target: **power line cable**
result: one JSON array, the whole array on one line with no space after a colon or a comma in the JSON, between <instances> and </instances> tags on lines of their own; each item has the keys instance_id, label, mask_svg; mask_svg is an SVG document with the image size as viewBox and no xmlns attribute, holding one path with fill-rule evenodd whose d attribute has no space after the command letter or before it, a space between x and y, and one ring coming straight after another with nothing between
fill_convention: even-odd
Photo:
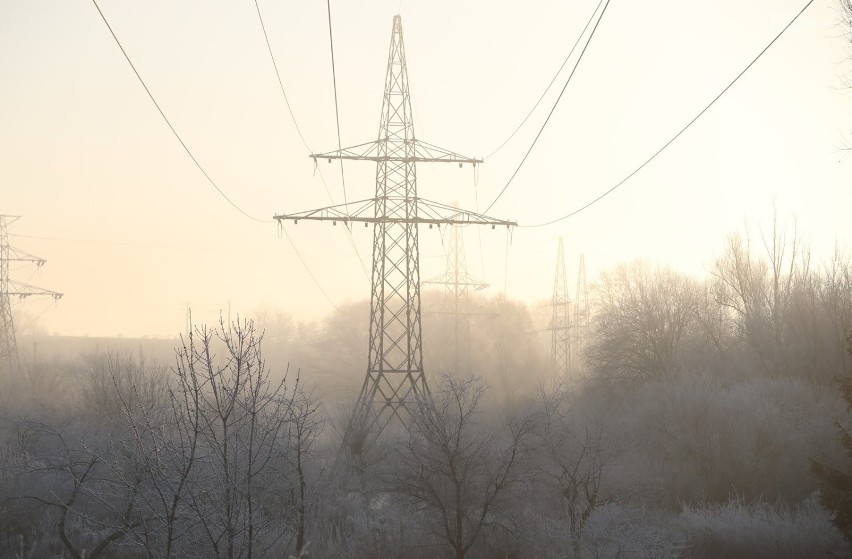
<instances>
[{"instance_id":1,"label":"power line cable","mask_svg":"<svg viewBox=\"0 0 852 559\"><path fill-rule=\"evenodd\" d=\"M151 100L166 123L180 144L200 171L219 194L234 208L248 218L254 221L262 223L269 223L274 220L262 220L251 215L238 206L216 183L205 170L190 150L176 130L151 92L133 63L102 11L96 0L92 0L101 17L122 53Z\"/></svg>"},{"instance_id":2,"label":"power line cable","mask_svg":"<svg viewBox=\"0 0 852 559\"><path fill-rule=\"evenodd\" d=\"M271 45L261 11L259 5L258 0L254 0L261 27L267 48L276 76L283 97L290 116L302 142L310 155L313 151L307 142L302 133L288 99L273 51ZM356 245L350 228L345 226L346 234L359 262L362 272L369 282L370 278L366 266ZM320 167L316 165L316 170L318 171L325 190L332 205L336 204ZM345 182L344 184L344 199L345 197ZM338 141L340 146L340 139L338 135ZM341 166L341 178L343 176Z\"/></svg>"},{"instance_id":3,"label":"power line cable","mask_svg":"<svg viewBox=\"0 0 852 559\"><path fill-rule=\"evenodd\" d=\"M156 108L184 149L198 168L211 184L234 208L247 217L257 222L265 223L275 221L273 220L262 220L254 217L244 211L231 200L217 185L203 168L176 131L147 86L126 52L99 6L96 0L92 0L101 17L128 63L131 67ZM337 311L337 307L328 295L311 270L287 232L284 232L300 261L317 287L320 291Z\"/></svg>"},{"instance_id":4,"label":"power line cable","mask_svg":"<svg viewBox=\"0 0 852 559\"><path fill-rule=\"evenodd\" d=\"M480 261L481 273L484 277L485 275L484 254L482 240L482 227L477 227ZM475 208L477 213L481 213L480 210L479 194L478 189L478 171L476 166L473 166L473 170L475 202Z\"/></svg>"},{"instance_id":5,"label":"power line cable","mask_svg":"<svg viewBox=\"0 0 852 559\"><path fill-rule=\"evenodd\" d=\"M183 250L198 251L199 247L192 247L168 245L161 245L146 243L96 240L64 238L10 233L9 236L32 239L65 242L127 246L164 249L178 249ZM310 277L314 282L319 290L335 310L340 310L319 282L315 276L301 253L285 229L284 232L294 251ZM249 252L267 253L269 251L253 251L242 248L232 250L242 253ZM221 247L215 247L216 251L228 250Z\"/></svg>"},{"instance_id":6,"label":"power line cable","mask_svg":"<svg viewBox=\"0 0 852 559\"><path fill-rule=\"evenodd\" d=\"M305 138L298 124L286 93L283 83L271 46L264 22L258 2L258 0L254 0L261 27L270 57L271 61L273 65L280 89L290 116L296 130L303 144L310 154L312 151Z\"/></svg>"},{"instance_id":7,"label":"power line cable","mask_svg":"<svg viewBox=\"0 0 852 559\"><path fill-rule=\"evenodd\" d=\"M484 211L485 214L493 207L506 191L520 170L530 154L544 130L559 103L579 65L610 3L610 0L606 1L584 47L579 56L560 93L542 125L530 146L506 184L491 203Z\"/></svg>"},{"instance_id":8,"label":"power line cable","mask_svg":"<svg viewBox=\"0 0 852 559\"><path fill-rule=\"evenodd\" d=\"M338 307L327 293L311 270L309 266L287 231L284 227L279 227L279 230L282 231L305 269L322 294L335 310L339 311Z\"/></svg>"},{"instance_id":9,"label":"power line cable","mask_svg":"<svg viewBox=\"0 0 852 559\"><path fill-rule=\"evenodd\" d=\"M583 206L561 217L545 222L533 225L525 225L520 227L531 228L545 227L565 220L585 210L616 190L639 172L650 163L675 141L715 104L775 43L799 18L814 1L809 0L804 6L784 27L736 76L731 82L727 85L694 117L660 148L629 174L605 192Z\"/></svg>"},{"instance_id":10,"label":"power line cable","mask_svg":"<svg viewBox=\"0 0 852 559\"><path fill-rule=\"evenodd\" d=\"M328 25L329 29L329 35L333 81L335 107L336 125L338 144L338 150L342 152L342 145L340 131L339 111L334 53L330 0L327 0ZM344 199L344 204L348 204L346 190L343 163L343 158L339 159L340 170Z\"/></svg>"},{"instance_id":11,"label":"power line cable","mask_svg":"<svg viewBox=\"0 0 852 559\"><path fill-rule=\"evenodd\" d=\"M15 237L51 241L71 243L78 243L111 246L125 246L142 248L192 251L213 250L219 252L249 253L266 254L277 253L274 251L236 247L231 248L220 246L193 246L150 243L131 241L117 241L98 239L63 238L59 237L32 235L9 233L9 237Z\"/></svg>"},{"instance_id":12,"label":"power line cable","mask_svg":"<svg viewBox=\"0 0 852 559\"><path fill-rule=\"evenodd\" d=\"M510 142L530 118L543 100L561 74L594 19L604 0L599 1L570 50L555 74L531 109L510 135L495 149L483 158L487 160L491 158ZM480 206L478 188L477 168L474 165L475 208L477 212L480 213ZM485 273L485 270L482 245L482 235L481 228L477 228L478 238L480 249L480 257L482 273Z\"/></svg>"},{"instance_id":13,"label":"power line cable","mask_svg":"<svg viewBox=\"0 0 852 559\"><path fill-rule=\"evenodd\" d=\"M305 138L298 123L288 97L275 59L262 14L257 0L255 0L255 4L261 27L267 48L285 104L292 121L301 141L309 154L313 153L312 149ZM316 168L319 172L321 180L329 198L333 205L335 202L320 168Z\"/></svg>"},{"instance_id":14,"label":"power line cable","mask_svg":"<svg viewBox=\"0 0 852 559\"><path fill-rule=\"evenodd\" d=\"M526 123L538 107L560 75L570 59L583 36L584 36L595 15L600 8L604 0L599 0L596 7L559 68L541 95L527 114L505 141L483 159L488 159L492 157L511 141L514 137Z\"/></svg>"}]
</instances>

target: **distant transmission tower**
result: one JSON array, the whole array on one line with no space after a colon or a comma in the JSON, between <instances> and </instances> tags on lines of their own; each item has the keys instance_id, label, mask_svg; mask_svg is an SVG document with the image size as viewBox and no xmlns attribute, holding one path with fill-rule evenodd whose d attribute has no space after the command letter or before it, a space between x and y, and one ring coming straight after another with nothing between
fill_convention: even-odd
<instances>
[{"instance_id":1,"label":"distant transmission tower","mask_svg":"<svg viewBox=\"0 0 852 559\"><path fill-rule=\"evenodd\" d=\"M551 357L555 372L564 377L568 376L572 368L571 325L570 300L568 294L567 278L563 245L563 240L560 236L558 242L557 261L552 300L551 304L552 310L552 315L549 329L552 333L551 342Z\"/></svg>"},{"instance_id":2,"label":"distant transmission tower","mask_svg":"<svg viewBox=\"0 0 852 559\"><path fill-rule=\"evenodd\" d=\"M9 262L31 262L40 267L47 261L36 256L10 246L8 238L8 226L18 220L21 216L14 216L0 215L0 368L4 367L16 371L20 366L13 317L11 307L11 301L12 297L24 298L36 295L48 295L56 299L62 298L62 294L15 281L10 278Z\"/></svg>"},{"instance_id":3,"label":"distant transmission tower","mask_svg":"<svg viewBox=\"0 0 852 559\"><path fill-rule=\"evenodd\" d=\"M590 307L588 295L584 255L582 253L579 258L578 276L575 297L572 308L573 312L573 318L571 326L573 357L573 367L578 367L577 361L581 361L581 367L584 353L584 349L591 335Z\"/></svg>"},{"instance_id":4,"label":"distant transmission tower","mask_svg":"<svg viewBox=\"0 0 852 559\"><path fill-rule=\"evenodd\" d=\"M458 374L469 371L470 367L469 351L460 356L460 347L470 348L470 306L469 293L470 289L477 291L484 289L489 285L477 281L470 276L467 266L462 227L458 225L452 226L447 255L447 267L445 273L423 283L427 284L444 285L445 289L443 307L439 314L452 316L452 338L453 373Z\"/></svg>"},{"instance_id":5,"label":"distant transmission tower","mask_svg":"<svg viewBox=\"0 0 852 559\"><path fill-rule=\"evenodd\" d=\"M482 160L463 156L415 139L401 21L400 15L394 16L378 140L327 153L310 155L313 159L343 159L377 162L375 196L365 200L298 213L274 216L280 223L286 220L342 221L347 227L352 223L373 224L373 253L367 374L344 436L344 448L354 457L366 452L386 426L395 418L408 427L412 414L418 408L431 405L431 397L424 374L422 351L418 233L418 225L483 224L513 226L514 222L494 219L475 213L454 208L418 197L416 181L416 162L434 162L479 164Z\"/></svg>"}]
</instances>

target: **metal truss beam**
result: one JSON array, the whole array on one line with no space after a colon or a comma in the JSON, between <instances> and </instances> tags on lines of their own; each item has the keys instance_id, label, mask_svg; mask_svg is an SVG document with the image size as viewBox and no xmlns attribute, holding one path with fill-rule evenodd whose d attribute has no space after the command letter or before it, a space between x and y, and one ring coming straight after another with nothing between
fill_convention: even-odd
<instances>
[{"instance_id":1,"label":"metal truss beam","mask_svg":"<svg viewBox=\"0 0 852 559\"><path fill-rule=\"evenodd\" d=\"M420 198L416 199L416 213L410 214L380 215L381 209L404 207L410 200L397 196L369 198L368 199L296 213L274 215L273 218L279 221L292 221L296 223L301 220L326 221L348 223L377 223L381 222L402 224L455 225L484 225L512 227L518 224L513 221L496 219L480 214Z\"/></svg>"},{"instance_id":2,"label":"metal truss beam","mask_svg":"<svg viewBox=\"0 0 852 559\"><path fill-rule=\"evenodd\" d=\"M482 163L482 159L468 157L413 138L404 140L400 142L393 142L385 137L378 140L330 152L309 155L316 162L324 158L330 162L336 159L383 162L388 161L398 161L407 163L424 162L455 162L461 166L466 163L474 165Z\"/></svg>"}]
</instances>

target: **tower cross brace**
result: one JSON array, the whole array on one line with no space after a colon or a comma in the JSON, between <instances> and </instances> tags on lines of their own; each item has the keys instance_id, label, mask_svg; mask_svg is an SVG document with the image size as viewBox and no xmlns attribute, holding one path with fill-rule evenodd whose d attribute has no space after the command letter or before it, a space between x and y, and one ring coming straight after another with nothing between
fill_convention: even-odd
<instances>
[{"instance_id":1,"label":"tower cross brace","mask_svg":"<svg viewBox=\"0 0 852 559\"><path fill-rule=\"evenodd\" d=\"M341 222L349 226L354 223L373 224L373 247L367 372L343 439L344 449L356 456L367 451L391 421L395 420L410 428L412 415L424 406L431 409L431 397L424 373L422 346L418 226L422 224L435 225L473 224L510 227L516 224L420 198L417 191L416 163L437 162L478 165L483 160L464 156L416 139L413 122L401 20L397 14L393 20L378 138L374 141L331 152L311 155L314 161L340 159L376 162L375 196L364 200L297 213L274 215L279 222L307 220Z\"/></svg>"}]
</instances>

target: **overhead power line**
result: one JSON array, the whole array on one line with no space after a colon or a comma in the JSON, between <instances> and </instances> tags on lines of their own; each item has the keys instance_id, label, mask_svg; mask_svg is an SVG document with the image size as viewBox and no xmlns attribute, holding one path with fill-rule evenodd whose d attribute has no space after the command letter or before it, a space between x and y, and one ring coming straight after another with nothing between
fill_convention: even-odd
<instances>
[{"instance_id":1,"label":"overhead power line","mask_svg":"<svg viewBox=\"0 0 852 559\"><path fill-rule=\"evenodd\" d=\"M131 247L163 250L193 251L191 252L206 251L227 252L238 254L252 253L263 254L270 254L277 253L277 251L247 248L245 246L233 247L229 247L220 245L214 246L193 246L155 243L132 241L121 241L98 239L71 238L10 233L9 237L32 239L55 242L89 244L106 246Z\"/></svg>"},{"instance_id":2,"label":"overhead power line","mask_svg":"<svg viewBox=\"0 0 852 559\"><path fill-rule=\"evenodd\" d=\"M273 220L262 220L251 215L238 206L216 183L198 161L176 130L153 95L133 63L102 11L96 0L92 0L101 17L109 31L131 68L153 103L175 137L197 167L218 193L234 208L248 218L257 222L264 223L270 222Z\"/></svg>"},{"instance_id":3,"label":"overhead power line","mask_svg":"<svg viewBox=\"0 0 852 559\"><path fill-rule=\"evenodd\" d=\"M804 6L758 54L736 76L733 80L729 83L694 117L669 140L640 165L612 187L581 207L561 217L533 225L521 225L521 227L534 228L549 226L565 220L574 216L595 204L619 188L649 164L674 142L702 116L775 44L775 43L799 18L814 1L809 0Z\"/></svg>"},{"instance_id":4,"label":"overhead power line","mask_svg":"<svg viewBox=\"0 0 852 559\"><path fill-rule=\"evenodd\" d=\"M290 116L298 134L302 142L310 155L313 151L303 135L297 121L293 110L289 102L271 45L261 11L259 5L258 0L254 0L259 20L267 48L276 76L280 89ZM363 274L368 282L370 279L366 265L356 245L350 228L346 227L344 228L350 244L358 260ZM320 167L316 167L325 190L332 204L336 204ZM341 164L341 178L343 181L343 169ZM343 184L344 196L345 202L345 181ZM338 126L338 142L340 142L339 131ZM336 99L336 88L335 90L335 101Z\"/></svg>"},{"instance_id":5,"label":"overhead power line","mask_svg":"<svg viewBox=\"0 0 852 559\"><path fill-rule=\"evenodd\" d=\"M601 6L604 0L599 0L598 4L586 23L561 65L541 95L527 114L510 135L495 149L489 154L484 157L485 161L489 159L502 149L507 144L508 144L526 123L538 107L557 79L567 64L580 42Z\"/></svg>"},{"instance_id":6,"label":"overhead power line","mask_svg":"<svg viewBox=\"0 0 852 559\"><path fill-rule=\"evenodd\" d=\"M282 94L291 119L298 134L303 144L310 154L312 151L305 138L298 124L286 93L283 83L271 46L259 5L258 0L254 0L261 27L268 50L280 88Z\"/></svg>"},{"instance_id":7,"label":"overhead power line","mask_svg":"<svg viewBox=\"0 0 852 559\"><path fill-rule=\"evenodd\" d=\"M285 228L281 227L279 223L279 230L282 231L308 274L322 294L335 310L339 311L338 307L322 286L308 265L301 253Z\"/></svg>"},{"instance_id":8,"label":"overhead power line","mask_svg":"<svg viewBox=\"0 0 852 559\"><path fill-rule=\"evenodd\" d=\"M486 213L493 207L506 191L518 173L530 154L544 130L559 103L579 65L609 5L610 0L606 0L598 18L572 70L546 118L527 151L505 185L494 199L484 211ZM597 12L597 8L593 15Z\"/></svg>"},{"instance_id":9,"label":"overhead power line","mask_svg":"<svg viewBox=\"0 0 852 559\"><path fill-rule=\"evenodd\" d=\"M221 196L231 204L234 208L247 217L257 222L264 223L272 222L274 220L265 220L259 219L247 213L234 203L212 179L194 156L171 123L147 86L116 35L96 0L92 0L101 17L119 48L151 100L181 145L197 167ZM293 241L284 231L291 245L305 269L319 290L336 310L337 307L312 272Z\"/></svg>"},{"instance_id":10,"label":"overhead power line","mask_svg":"<svg viewBox=\"0 0 852 559\"><path fill-rule=\"evenodd\" d=\"M328 22L332 72L333 76L333 83L336 121L336 126L338 145L338 150L342 152L342 147L340 131L339 109L336 79L336 74L333 39L330 0L327 0L327 4ZM343 165L343 159L339 160L341 178L344 200L344 204L348 204Z\"/></svg>"}]
</instances>

